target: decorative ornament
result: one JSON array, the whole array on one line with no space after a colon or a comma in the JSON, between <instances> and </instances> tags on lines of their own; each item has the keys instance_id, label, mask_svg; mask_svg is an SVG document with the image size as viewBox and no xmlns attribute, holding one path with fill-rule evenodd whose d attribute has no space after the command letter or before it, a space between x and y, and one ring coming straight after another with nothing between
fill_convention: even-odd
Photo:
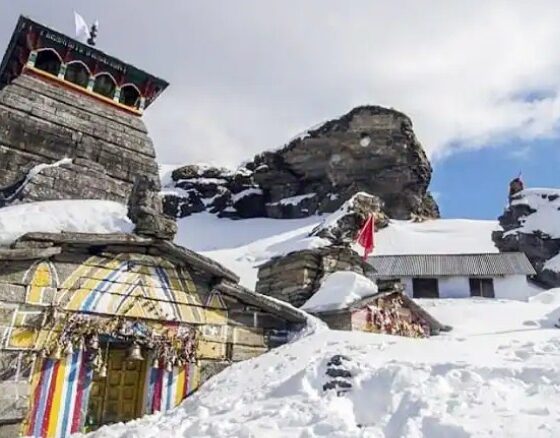
<instances>
[{"instance_id":1,"label":"decorative ornament","mask_svg":"<svg viewBox=\"0 0 560 438\"><path fill-rule=\"evenodd\" d=\"M98 377L102 378L106 378L107 376L107 367L104 363L100 368L98 373Z\"/></svg>"},{"instance_id":2,"label":"decorative ornament","mask_svg":"<svg viewBox=\"0 0 560 438\"><path fill-rule=\"evenodd\" d=\"M159 367L159 359L157 358L153 360L152 364L152 368L158 369Z\"/></svg>"},{"instance_id":3,"label":"decorative ornament","mask_svg":"<svg viewBox=\"0 0 560 438\"><path fill-rule=\"evenodd\" d=\"M138 343L134 342L130 348L129 350L127 359L130 360L134 360L143 361L144 359L141 353L141 349Z\"/></svg>"},{"instance_id":4,"label":"decorative ornament","mask_svg":"<svg viewBox=\"0 0 560 438\"><path fill-rule=\"evenodd\" d=\"M93 350L95 350L99 349L99 336L98 338L97 334L94 334L89 338L88 343L88 347Z\"/></svg>"},{"instance_id":5,"label":"decorative ornament","mask_svg":"<svg viewBox=\"0 0 560 438\"><path fill-rule=\"evenodd\" d=\"M54 350L50 356L50 359L56 360L60 360L62 356L62 349L60 345L61 344L57 344Z\"/></svg>"},{"instance_id":6,"label":"decorative ornament","mask_svg":"<svg viewBox=\"0 0 560 438\"><path fill-rule=\"evenodd\" d=\"M70 341L66 346L64 350L64 352L66 355L70 355L73 354L74 350L73 345Z\"/></svg>"}]
</instances>

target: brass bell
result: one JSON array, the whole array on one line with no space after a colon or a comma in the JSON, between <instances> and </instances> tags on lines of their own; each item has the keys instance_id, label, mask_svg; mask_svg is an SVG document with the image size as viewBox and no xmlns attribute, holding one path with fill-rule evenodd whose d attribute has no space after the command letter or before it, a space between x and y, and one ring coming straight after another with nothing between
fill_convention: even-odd
<instances>
[{"instance_id":1,"label":"brass bell","mask_svg":"<svg viewBox=\"0 0 560 438\"><path fill-rule=\"evenodd\" d=\"M98 336L94 334L94 335L91 336L88 341L88 347L93 350L95 350L99 349L99 340Z\"/></svg>"},{"instance_id":2,"label":"brass bell","mask_svg":"<svg viewBox=\"0 0 560 438\"><path fill-rule=\"evenodd\" d=\"M56 347L50 356L50 359L55 360L60 360L62 356L62 349L60 345L58 344L57 343Z\"/></svg>"},{"instance_id":3,"label":"brass bell","mask_svg":"<svg viewBox=\"0 0 560 438\"><path fill-rule=\"evenodd\" d=\"M103 378L107 377L107 366L104 364L103 364L100 369L98 373L98 377Z\"/></svg>"},{"instance_id":4,"label":"brass bell","mask_svg":"<svg viewBox=\"0 0 560 438\"><path fill-rule=\"evenodd\" d=\"M143 361L144 359L141 353L141 349L139 345L135 342L134 342L130 348L129 350L127 359L130 360L134 360Z\"/></svg>"}]
</instances>

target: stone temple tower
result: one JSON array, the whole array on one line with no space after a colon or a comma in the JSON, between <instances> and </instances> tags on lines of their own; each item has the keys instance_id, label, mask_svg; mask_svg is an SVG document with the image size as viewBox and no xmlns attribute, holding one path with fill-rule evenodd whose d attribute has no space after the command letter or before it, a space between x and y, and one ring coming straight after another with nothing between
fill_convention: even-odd
<instances>
[{"instance_id":1,"label":"stone temple tower","mask_svg":"<svg viewBox=\"0 0 560 438\"><path fill-rule=\"evenodd\" d=\"M168 86L167 82L103 52L24 17L20 17L0 66L0 207L15 203L59 199L98 199L128 202L134 182L140 177L148 181L153 190L158 190L160 185L153 145L142 120L141 115Z\"/></svg>"}]
</instances>

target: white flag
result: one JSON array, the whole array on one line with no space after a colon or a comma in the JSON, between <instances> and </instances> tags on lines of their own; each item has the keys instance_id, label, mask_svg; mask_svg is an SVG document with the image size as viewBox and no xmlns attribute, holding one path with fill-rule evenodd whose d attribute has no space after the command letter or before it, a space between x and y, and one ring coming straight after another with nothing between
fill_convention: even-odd
<instances>
[{"instance_id":1,"label":"white flag","mask_svg":"<svg viewBox=\"0 0 560 438\"><path fill-rule=\"evenodd\" d=\"M86 22L83 17L76 12L74 12L75 22L75 27L76 39L77 39L83 42L87 40L90 36L89 28Z\"/></svg>"}]
</instances>

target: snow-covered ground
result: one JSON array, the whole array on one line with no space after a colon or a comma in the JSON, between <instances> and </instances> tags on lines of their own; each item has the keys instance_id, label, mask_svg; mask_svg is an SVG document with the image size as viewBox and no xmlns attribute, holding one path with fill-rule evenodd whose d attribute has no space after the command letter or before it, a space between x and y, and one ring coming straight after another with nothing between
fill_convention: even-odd
<instances>
[{"instance_id":1,"label":"snow-covered ground","mask_svg":"<svg viewBox=\"0 0 560 438\"><path fill-rule=\"evenodd\" d=\"M324 246L329 243L323 238L306 236L327 216L287 220L262 218L239 220L220 219L208 213L200 213L178 220L179 230L176 242L191 249L199 251L223 264L241 276L241 283L247 287L254 288L257 278L258 266L273 257L301 249ZM431 253L442 254L498 252L491 239L491 232L499 228L497 221L454 219L439 219L417 223L406 221L392 221L388 227L376 233L374 255Z\"/></svg>"},{"instance_id":2,"label":"snow-covered ground","mask_svg":"<svg viewBox=\"0 0 560 438\"><path fill-rule=\"evenodd\" d=\"M560 315L560 289L542 293L527 303L479 299L418 301L440 320L454 327L453 332L426 339L417 339L352 332L322 330L256 358L232 366L210 380L194 395L173 411L102 429L93 434L94 438L209 437L368 437L453 438L476 437L560 437L560 330L552 326ZM351 373L351 390L338 397L334 391L323 391L323 385L333 378L326 375L329 360L335 355L344 355L343 367Z\"/></svg>"},{"instance_id":3,"label":"snow-covered ground","mask_svg":"<svg viewBox=\"0 0 560 438\"><path fill-rule=\"evenodd\" d=\"M89 200L61 200L59 201L46 201L22 204L6 207L0 209L0 245L7 245L22 235L29 232L58 232L62 231L73 232L103 233L120 232L132 232L134 227L127 215L127 210L124 205L111 201Z\"/></svg>"}]
</instances>

